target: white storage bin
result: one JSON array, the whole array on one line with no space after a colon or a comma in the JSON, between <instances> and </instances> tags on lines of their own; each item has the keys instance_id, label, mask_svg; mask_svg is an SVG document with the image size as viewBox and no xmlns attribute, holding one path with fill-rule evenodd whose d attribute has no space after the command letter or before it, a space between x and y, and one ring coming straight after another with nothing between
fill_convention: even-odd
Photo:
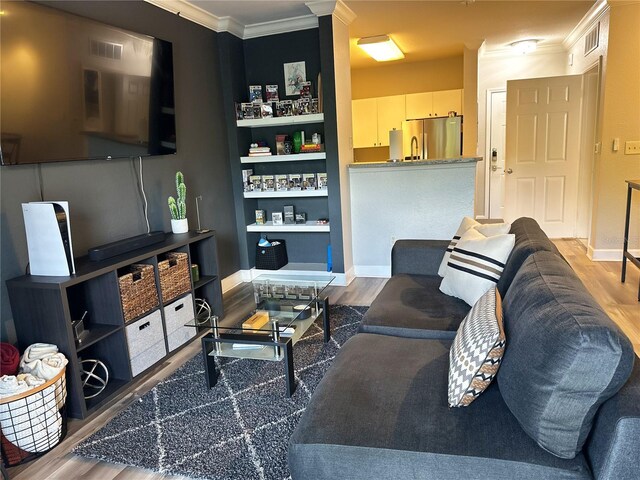
<instances>
[{"instance_id":1,"label":"white storage bin","mask_svg":"<svg viewBox=\"0 0 640 480\"><path fill-rule=\"evenodd\" d=\"M152 313L126 326L126 334L132 373L134 377L163 358L167 353L164 340L164 333L162 323L161 311L157 310Z\"/></svg>"},{"instance_id":2,"label":"white storage bin","mask_svg":"<svg viewBox=\"0 0 640 480\"><path fill-rule=\"evenodd\" d=\"M165 322L167 331L167 340L169 351L173 351L194 337L197 333L196 327L186 327L185 324L193 320L195 316L193 305L192 295L190 294L164 307Z\"/></svg>"}]
</instances>

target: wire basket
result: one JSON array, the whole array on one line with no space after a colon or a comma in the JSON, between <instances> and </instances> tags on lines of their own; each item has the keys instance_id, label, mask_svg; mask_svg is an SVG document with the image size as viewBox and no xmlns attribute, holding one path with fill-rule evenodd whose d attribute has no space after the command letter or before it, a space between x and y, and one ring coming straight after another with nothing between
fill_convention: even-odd
<instances>
[{"instance_id":1,"label":"wire basket","mask_svg":"<svg viewBox=\"0 0 640 480\"><path fill-rule=\"evenodd\" d=\"M129 267L132 271L119 277L119 284L121 300L125 322L141 316L157 307L159 302L153 265L141 264L133 264Z\"/></svg>"},{"instance_id":2,"label":"wire basket","mask_svg":"<svg viewBox=\"0 0 640 480\"><path fill-rule=\"evenodd\" d=\"M158 266L161 291L163 302L168 302L182 294L188 292L191 288L190 268L187 253L175 252L170 252L166 254L166 259L158 262Z\"/></svg>"},{"instance_id":3,"label":"wire basket","mask_svg":"<svg viewBox=\"0 0 640 480\"><path fill-rule=\"evenodd\" d=\"M47 452L57 445L65 437L67 428L65 403L66 399L66 386L65 367L54 378L35 388L0 400L0 429L2 434L0 440L3 462L7 466L13 466L33 459Z\"/></svg>"}]
</instances>

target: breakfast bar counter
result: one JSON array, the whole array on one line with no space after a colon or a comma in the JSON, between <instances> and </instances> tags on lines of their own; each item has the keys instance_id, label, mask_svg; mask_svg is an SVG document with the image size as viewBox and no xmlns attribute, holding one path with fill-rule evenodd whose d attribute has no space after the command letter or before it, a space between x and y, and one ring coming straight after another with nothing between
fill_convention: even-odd
<instances>
[{"instance_id":1,"label":"breakfast bar counter","mask_svg":"<svg viewBox=\"0 0 640 480\"><path fill-rule=\"evenodd\" d=\"M354 163L349 165L354 273L358 276L390 276L391 247L396 239L451 239L463 216L474 216L474 204L476 164L482 157L459 157L457 158L396 162L386 162Z\"/></svg>"}]
</instances>

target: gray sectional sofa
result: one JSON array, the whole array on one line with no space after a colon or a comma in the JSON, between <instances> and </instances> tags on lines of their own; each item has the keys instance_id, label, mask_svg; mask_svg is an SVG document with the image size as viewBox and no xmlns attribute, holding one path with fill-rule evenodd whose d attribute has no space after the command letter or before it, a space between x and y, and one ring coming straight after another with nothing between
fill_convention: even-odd
<instances>
[{"instance_id":1,"label":"gray sectional sofa","mask_svg":"<svg viewBox=\"0 0 640 480\"><path fill-rule=\"evenodd\" d=\"M334 479L480 479L503 478L526 479L600 479L619 480L640 478L640 368L629 340L605 314L534 220L522 217L513 223L511 231L517 238L498 285L502 298L507 347L497 378L469 407L450 409L447 404L449 352L457 327L471 307L440 292L437 271L448 242L408 240L396 242L392 254L392 276L366 313L359 332L344 345L318 387L289 442L289 465L293 480Z\"/></svg>"}]
</instances>

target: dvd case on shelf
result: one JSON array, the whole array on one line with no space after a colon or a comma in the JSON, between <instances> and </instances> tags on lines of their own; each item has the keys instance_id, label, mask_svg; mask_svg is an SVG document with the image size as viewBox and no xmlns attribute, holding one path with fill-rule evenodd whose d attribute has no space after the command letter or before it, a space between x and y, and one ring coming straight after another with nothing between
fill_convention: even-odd
<instances>
[{"instance_id":1,"label":"dvd case on shelf","mask_svg":"<svg viewBox=\"0 0 640 480\"><path fill-rule=\"evenodd\" d=\"M286 205L283 207L284 213L284 223L287 224L295 224L294 207L293 205Z\"/></svg>"},{"instance_id":2,"label":"dvd case on shelf","mask_svg":"<svg viewBox=\"0 0 640 480\"><path fill-rule=\"evenodd\" d=\"M255 223L259 225L264 225L266 222L266 214L265 210L260 209L256 209L258 210L255 210Z\"/></svg>"}]
</instances>

